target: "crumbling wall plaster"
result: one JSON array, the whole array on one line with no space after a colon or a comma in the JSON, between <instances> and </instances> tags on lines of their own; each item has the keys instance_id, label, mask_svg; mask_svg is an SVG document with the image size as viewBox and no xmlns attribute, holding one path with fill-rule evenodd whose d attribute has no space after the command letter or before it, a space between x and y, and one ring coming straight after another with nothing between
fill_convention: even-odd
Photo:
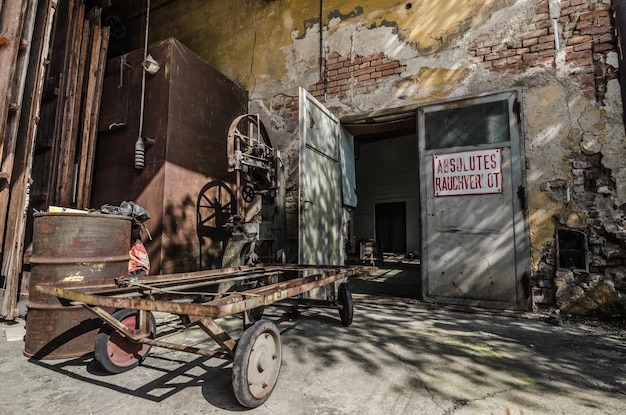
<instances>
[{"instance_id":1,"label":"crumbling wall plaster","mask_svg":"<svg viewBox=\"0 0 626 415\"><path fill-rule=\"evenodd\" d=\"M250 111L260 113L276 146L281 149L290 175L290 190L295 191L297 172L298 86L305 87L338 117L515 87L523 90L523 114L532 274L531 283L536 304L570 304L566 294L579 295L580 290L566 285L575 280L584 292L590 281L604 281L598 274L614 281L626 265L626 150L618 70L617 43L612 25L610 0L453 0L441 2L327 0L317 3L298 0L222 2L191 0L163 6L154 19L166 25L153 31L153 37L173 28L175 23L194 13L193 21L176 25L176 36L232 79L250 90ZM585 232L589 241L589 277L559 279L556 287L556 231L565 227ZM214 25L200 24L204 21L220 22ZM289 199L296 206L296 196Z\"/></svg>"}]
</instances>

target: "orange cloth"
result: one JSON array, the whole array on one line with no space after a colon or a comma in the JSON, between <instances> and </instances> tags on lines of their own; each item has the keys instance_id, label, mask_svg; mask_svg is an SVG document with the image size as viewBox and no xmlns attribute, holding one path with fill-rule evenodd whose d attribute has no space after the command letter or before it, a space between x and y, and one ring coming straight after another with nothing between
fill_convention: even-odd
<instances>
[{"instance_id":1,"label":"orange cloth","mask_svg":"<svg viewBox=\"0 0 626 415\"><path fill-rule=\"evenodd\" d=\"M132 275L148 275L150 267L150 261L148 253L140 239L136 239L129 252L130 256L129 265L128 269L128 273Z\"/></svg>"}]
</instances>

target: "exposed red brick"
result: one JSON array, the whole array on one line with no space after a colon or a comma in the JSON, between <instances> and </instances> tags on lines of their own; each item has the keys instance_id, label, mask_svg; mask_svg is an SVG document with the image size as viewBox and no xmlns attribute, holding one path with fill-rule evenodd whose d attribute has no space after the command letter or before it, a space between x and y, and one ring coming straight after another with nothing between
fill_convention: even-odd
<instances>
[{"instance_id":1,"label":"exposed red brick","mask_svg":"<svg viewBox=\"0 0 626 415\"><path fill-rule=\"evenodd\" d=\"M358 69L362 69L369 68L370 66L370 62L368 61L369 62L360 63L362 64L358 65Z\"/></svg>"},{"instance_id":2,"label":"exposed red brick","mask_svg":"<svg viewBox=\"0 0 626 415\"><path fill-rule=\"evenodd\" d=\"M545 20L550 19L550 17L549 13L545 12L543 13L536 13L532 20L530 21L535 22L537 22Z\"/></svg>"},{"instance_id":3,"label":"exposed red brick","mask_svg":"<svg viewBox=\"0 0 626 415\"><path fill-rule=\"evenodd\" d=\"M570 0L568 1L569 5L574 6L585 4L587 0ZM562 3L561 8L562 7L564 7ZM563 3L565 2L561 2Z\"/></svg>"},{"instance_id":4,"label":"exposed red brick","mask_svg":"<svg viewBox=\"0 0 626 415\"><path fill-rule=\"evenodd\" d=\"M341 91L340 87L334 87L332 88L328 88L328 92L333 94L337 93Z\"/></svg>"},{"instance_id":5,"label":"exposed red brick","mask_svg":"<svg viewBox=\"0 0 626 415\"><path fill-rule=\"evenodd\" d=\"M490 69L492 66L492 61L487 61L482 63L482 67L486 69Z\"/></svg>"},{"instance_id":6,"label":"exposed red brick","mask_svg":"<svg viewBox=\"0 0 626 415\"><path fill-rule=\"evenodd\" d=\"M382 70L391 69L395 68L399 66L399 62L397 61L394 61L387 63L376 66L376 70Z\"/></svg>"},{"instance_id":7,"label":"exposed red brick","mask_svg":"<svg viewBox=\"0 0 626 415\"><path fill-rule=\"evenodd\" d=\"M539 51L548 49L552 49L554 48L554 44L551 42L547 42L549 43L543 43L531 46L530 48L532 52Z\"/></svg>"},{"instance_id":8,"label":"exposed red brick","mask_svg":"<svg viewBox=\"0 0 626 415\"><path fill-rule=\"evenodd\" d=\"M357 77L358 82L359 81L363 81L371 78L371 76L368 72L367 74L364 74Z\"/></svg>"},{"instance_id":9,"label":"exposed red brick","mask_svg":"<svg viewBox=\"0 0 626 415\"><path fill-rule=\"evenodd\" d=\"M582 5L571 6L567 8L561 8L561 14L562 16L566 16L570 15L574 13L588 13L589 8L584 4Z\"/></svg>"},{"instance_id":10,"label":"exposed red brick","mask_svg":"<svg viewBox=\"0 0 626 415\"><path fill-rule=\"evenodd\" d=\"M335 70L340 68L343 67L343 63L342 62L338 62L340 63L329 64L327 68L329 70Z\"/></svg>"},{"instance_id":11,"label":"exposed red brick","mask_svg":"<svg viewBox=\"0 0 626 415\"><path fill-rule=\"evenodd\" d=\"M592 40L591 36L587 35L585 36L574 36L567 40L567 45L575 45L586 42L590 42Z\"/></svg>"},{"instance_id":12,"label":"exposed red brick","mask_svg":"<svg viewBox=\"0 0 626 415\"><path fill-rule=\"evenodd\" d=\"M516 53L520 55L525 54L530 52L530 48L526 47L524 48L520 48L516 49Z\"/></svg>"},{"instance_id":13,"label":"exposed red brick","mask_svg":"<svg viewBox=\"0 0 626 415\"><path fill-rule=\"evenodd\" d=\"M592 53L589 49L584 51L577 52L571 51L572 52L566 51L566 60L580 59L583 58L591 58Z\"/></svg>"},{"instance_id":14,"label":"exposed red brick","mask_svg":"<svg viewBox=\"0 0 626 415\"><path fill-rule=\"evenodd\" d=\"M596 52L603 52L611 50L615 50L617 49L615 45L608 43L600 43L602 44L597 44L593 46L593 51Z\"/></svg>"},{"instance_id":15,"label":"exposed red brick","mask_svg":"<svg viewBox=\"0 0 626 415\"><path fill-rule=\"evenodd\" d=\"M353 75L349 72L345 72L345 73L338 74L335 78L337 80L346 79L351 77Z\"/></svg>"},{"instance_id":16,"label":"exposed red brick","mask_svg":"<svg viewBox=\"0 0 626 415\"><path fill-rule=\"evenodd\" d=\"M591 50L592 48L592 44L590 43L583 43L585 44L575 45L572 49L576 52L586 50Z\"/></svg>"},{"instance_id":17,"label":"exposed red brick","mask_svg":"<svg viewBox=\"0 0 626 415\"><path fill-rule=\"evenodd\" d=\"M526 39L535 38L541 36L547 35L547 30L545 29L538 29L540 30L536 30L530 31L526 33L522 36L522 39Z\"/></svg>"},{"instance_id":18,"label":"exposed red brick","mask_svg":"<svg viewBox=\"0 0 626 415\"><path fill-rule=\"evenodd\" d=\"M381 77L382 76L382 72L377 71L372 73L371 72L370 77L374 79L377 78Z\"/></svg>"},{"instance_id":19,"label":"exposed red brick","mask_svg":"<svg viewBox=\"0 0 626 415\"><path fill-rule=\"evenodd\" d=\"M538 38L538 42L541 43L550 42L554 42L554 36L553 34L549 34L551 35L542 36Z\"/></svg>"},{"instance_id":20,"label":"exposed red brick","mask_svg":"<svg viewBox=\"0 0 626 415\"><path fill-rule=\"evenodd\" d=\"M382 71L384 77L385 76L389 76L394 74L394 69L387 69Z\"/></svg>"},{"instance_id":21,"label":"exposed red brick","mask_svg":"<svg viewBox=\"0 0 626 415\"><path fill-rule=\"evenodd\" d=\"M485 55L491 52L491 49L489 48L480 48L475 51L477 56L480 56Z\"/></svg>"},{"instance_id":22,"label":"exposed red brick","mask_svg":"<svg viewBox=\"0 0 626 415\"><path fill-rule=\"evenodd\" d=\"M484 59L485 61L489 61L494 60L499 58L498 54L496 53L490 53L486 55L485 54Z\"/></svg>"},{"instance_id":23,"label":"exposed red brick","mask_svg":"<svg viewBox=\"0 0 626 415\"><path fill-rule=\"evenodd\" d=\"M507 48L505 44L498 44L491 47L491 50L494 52L503 51L507 49Z\"/></svg>"},{"instance_id":24,"label":"exposed red brick","mask_svg":"<svg viewBox=\"0 0 626 415\"><path fill-rule=\"evenodd\" d=\"M516 63L521 62L522 58L521 56L511 56L513 57L508 57L506 60L507 64L512 64Z\"/></svg>"},{"instance_id":25,"label":"exposed red brick","mask_svg":"<svg viewBox=\"0 0 626 415\"><path fill-rule=\"evenodd\" d=\"M544 66L553 64L554 62L554 57L552 56L548 57L540 57L540 58L536 60L536 65Z\"/></svg>"},{"instance_id":26,"label":"exposed red brick","mask_svg":"<svg viewBox=\"0 0 626 415\"><path fill-rule=\"evenodd\" d=\"M581 29L585 29L590 27L593 26L594 22L594 21L590 19L588 20L582 20L577 22L575 26L575 28L579 30Z\"/></svg>"},{"instance_id":27,"label":"exposed red brick","mask_svg":"<svg viewBox=\"0 0 626 415\"><path fill-rule=\"evenodd\" d=\"M363 62L367 62L372 61L378 59L380 59L384 57L384 53L382 52L380 52L380 53L364 57L362 59Z\"/></svg>"},{"instance_id":28,"label":"exposed red brick","mask_svg":"<svg viewBox=\"0 0 626 415\"><path fill-rule=\"evenodd\" d=\"M492 62L492 66L495 67L499 66L503 66L507 64L506 58L504 58L502 59L493 60Z\"/></svg>"},{"instance_id":29,"label":"exposed red brick","mask_svg":"<svg viewBox=\"0 0 626 415\"><path fill-rule=\"evenodd\" d=\"M526 61L535 60L539 58L539 57L538 53L530 53L522 55L522 60Z\"/></svg>"},{"instance_id":30,"label":"exposed red brick","mask_svg":"<svg viewBox=\"0 0 626 415\"><path fill-rule=\"evenodd\" d=\"M610 30L611 20L609 16L605 16L607 17L601 17L595 20L597 26L601 28L602 27L607 28L607 32Z\"/></svg>"},{"instance_id":31,"label":"exposed red brick","mask_svg":"<svg viewBox=\"0 0 626 415\"><path fill-rule=\"evenodd\" d=\"M532 38L524 39L522 42L523 47L528 47L534 45L538 43L538 39L539 38L536 37Z\"/></svg>"},{"instance_id":32,"label":"exposed red brick","mask_svg":"<svg viewBox=\"0 0 626 415\"><path fill-rule=\"evenodd\" d=\"M404 65L394 69L394 74L399 74L405 71L406 69L406 65L405 67Z\"/></svg>"},{"instance_id":33,"label":"exposed red brick","mask_svg":"<svg viewBox=\"0 0 626 415\"><path fill-rule=\"evenodd\" d=\"M599 35L603 35L608 33L608 32L605 27L594 27L596 26L583 30L580 31L581 34L588 34L594 36L592 37L596 37Z\"/></svg>"},{"instance_id":34,"label":"exposed red brick","mask_svg":"<svg viewBox=\"0 0 626 415\"><path fill-rule=\"evenodd\" d=\"M585 13L581 13L580 18L580 20L595 19L595 18L610 17L610 13L609 10L596 10L598 11L593 11Z\"/></svg>"},{"instance_id":35,"label":"exposed red brick","mask_svg":"<svg viewBox=\"0 0 626 415\"><path fill-rule=\"evenodd\" d=\"M371 68L367 68L359 70L353 72L352 75L356 77L366 74L369 74L375 71L376 70L380 70L380 68L375 68L377 69Z\"/></svg>"},{"instance_id":36,"label":"exposed red brick","mask_svg":"<svg viewBox=\"0 0 626 415\"><path fill-rule=\"evenodd\" d=\"M537 29L547 29L548 33L554 33L553 28L553 24L551 20L547 20L542 22L537 22L535 25Z\"/></svg>"},{"instance_id":37,"label":"exposed red brick","mask_svg":"<svg viewBox=\"0 0 626 415\"><path fill-rule=\"evenodd\" d=\"M505 50L503 51L497 53L497 54L499 58L506 58L511 57L516 55L516 51L514 50Z\"/></svg>"}]
</instances>

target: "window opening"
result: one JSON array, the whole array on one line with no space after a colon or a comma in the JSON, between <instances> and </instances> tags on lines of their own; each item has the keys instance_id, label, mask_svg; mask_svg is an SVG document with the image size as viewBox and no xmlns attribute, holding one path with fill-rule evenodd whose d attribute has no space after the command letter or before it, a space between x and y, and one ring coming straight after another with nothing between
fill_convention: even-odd
<instances>
[{"instance_id":1,"label":"window opening","mask_svg":"<svg viewBox=\"0 0 626 415\"><path fill-rule=\"evenodd\" d=\"M468 106L451 108L425 113L425 142L426 150L483 144L490 144L510 141L509 111L508 100L499 100L490 102L475 104Z\"/></svg>"}]
</instances>

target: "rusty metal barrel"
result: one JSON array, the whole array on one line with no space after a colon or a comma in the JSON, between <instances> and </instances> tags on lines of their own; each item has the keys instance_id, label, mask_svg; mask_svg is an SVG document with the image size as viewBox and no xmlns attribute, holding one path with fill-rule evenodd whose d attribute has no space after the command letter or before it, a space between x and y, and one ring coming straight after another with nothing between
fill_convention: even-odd
<instances>
[{"instance_id":1,"label":"rusty metal barrel","mask_svg":"<svg viewBox=\"0 0 626 415\"><path fill-rule=\"evenodd\" d=\"M103 322L87 309L79 305L69 305L56 297L36 291L36 285L42 284L65 288L80 288L92 286L102 287L114 285L114 278L128 274L128 268L131 226L131 217L94 213L53 213L48 212L34 214L33 241L27 317L24 355L37 359L62 359L80 357L93 351L95 338Z\"/></svg>"}]
</instances>

